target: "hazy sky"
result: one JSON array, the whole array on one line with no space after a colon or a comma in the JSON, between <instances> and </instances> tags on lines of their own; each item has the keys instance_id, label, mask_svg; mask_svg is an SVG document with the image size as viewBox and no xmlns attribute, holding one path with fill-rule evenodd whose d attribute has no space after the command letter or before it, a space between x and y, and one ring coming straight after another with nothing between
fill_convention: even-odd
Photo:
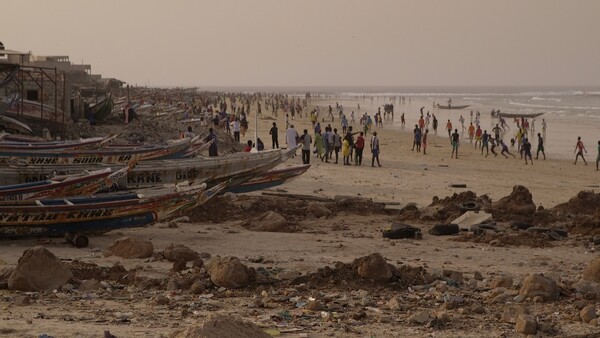
<instances>
[{"instance_id":1,"label":"hazy sky","mask_svg":"<svg viewBox=\"0 0 600 338\"><path fill-rule=\"evenodd\" d=\"M3 0L0 39L7 49L32 52L37 55L69 55L72 62L92 64L92 72L120 79L132 84L156 86L263 86L398 85L600 85L600 0L440 0L436 1L372 0L107 0Z\"/></svg>"}]
</instances>

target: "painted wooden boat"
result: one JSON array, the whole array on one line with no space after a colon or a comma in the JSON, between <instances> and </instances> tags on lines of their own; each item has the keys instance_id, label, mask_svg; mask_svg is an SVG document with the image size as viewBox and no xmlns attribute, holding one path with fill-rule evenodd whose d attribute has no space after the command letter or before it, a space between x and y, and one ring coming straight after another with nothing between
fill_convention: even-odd
<instances>
[{"instance_id":1,"label":"painted wooden boat","mask_svg":"<svg viewBox=\"0 0 600 338\"><path fill-rule=\"evenodd\" d=\"M25 200L45 198L53 198L67 196L88 196L110 187L117 183L118 180L126 176L127 172L131 167L126 167L114 172L109 168L84 173L75 175L58 175L49 180L6 186L0 186L0 203L7 203Z\"/></svg>"},{"instance_id":2,"label":"painted wooden boat","mask_svg":"<svg viewBox=\"0 0 600 338\"><path fill-rule=\"evenodd\" d=\"M471 105L458 105L454 106L450 105L446 105L436 104L437 108L442 109L448 109L453 110L464 109L470 106Z\"/></svg>"},{"instance_id":3,"label":"painted wooden boat","mask_svg":"<svg viewBox=\"0 0 600 338\"><path fill-rule=\"evenodd\" d=\"M0 149L15 150L48 150L71 149L95 149L103 147L116 137L118 135L114 134L106 137L98 137L83 139L76 141L55 141L33 142L12 141L6 140L0 141Z\"/></svg>"},{"instance_id":4,"label":"painted wooden boat","mask_svg":"<svg viewBox=\"0 0 600 338\"><path fill-rule=\"evenodd\" d=\"M226 190L227 192L238 193L246 193L269 188L275 187L292 180L303 174L311 167L310 163L305 165L295 166L279 169L273 169L238 184L232 183L232 186Z\"/></svg>"},{"instance_id":5,"label":"painted wooden boat","mask_svg":"<svg viewBox=\"0 0 600 338\"><path fill-rule=\"evenodd\" d=\"M102 233L121 228L145 226L154 222L166 219L175 213L202 204L226 187L229 183L225 182L210 189L206 189L206 185L195 186L177 191L162 192L147 197L137 194L111 195L103 197L89 197L25 201L19 205L0 205L0 238L7 238L37 236L62 236L66 234L91 234Z\"/></svg>"},{"instance_id":6,"label":"painted wooden boat","mask_svg":"<svg viewBox=\"0 0 600 338\"><path fill-rule=\"evenodd\" d=\"M544 112L534 113L514 113L500 112L498 113L494 113L494 117L514 118L535 118L544 114Z\"/></svg>"},{"instance_id":7,"label":"painted wooden boat","mask_svg":"<svg viewBox=\"0 0 600 338\"><path fill-rule=\"evenodd\" d=\"M111 94L104 99L96 104L90 106L90 111L95 121L103 121L111 115L114 105Z\"/></svg>"},{"instance_id":8,"label":"painted wooden boat","mask_svg":"<svg viewBox=\"0 0 600 338\"><path fill-rule=\"evenodd\" d=\"M0 149L0 157L10 164L34 166L47 165L61 165L84 164L88 165L103 164L126 164L131 161L141 161L168 157L178 153L184 153L188 148L190 143L190 139L182 139L163 146L143 147L120 150L116 149L95 149L73 150L20 150Z\"/></svg>"}]
</instances>

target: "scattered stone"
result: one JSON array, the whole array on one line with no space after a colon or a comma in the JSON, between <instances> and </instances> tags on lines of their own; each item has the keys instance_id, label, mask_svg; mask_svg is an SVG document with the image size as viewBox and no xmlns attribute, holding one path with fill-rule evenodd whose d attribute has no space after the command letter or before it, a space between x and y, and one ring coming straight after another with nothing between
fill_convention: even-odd
<instances>
[{"instance_id":1,"label":"scattered stone","mask_svg":"<svg viewBox=\"0 0 600 338\"><path fill-rule=\"evenodd\" d=\"M516 323L516 320L519 316L524 315L529 315L530 313L529 309L527 307L521 306L507 306L500 317L500 321L507 323Z\"/></svg>"},{"instance_id":2,"label":"scattered stone","mask_svg":"<svg viewBox=\"0 0 600 338\"><path fill-rule=\"evenodd\" d=\"M481 273L477 271L474 274L474 279L480 281L482 281L484 279Z\"/></svg>"},{"instance_id":3,"label":"scattered stone","mask_svg":"<svg viewBox=\"0 0 600 338\"><path fill-rule=\"evenodd\" d=\"M307 213L309 213L319 218L322 217L328 217L333 213L327 207L320 203L316 202L310 202L307 207Z\"/></svg>"},{"instance_id":4,"label":"scattered stone","mask_svg":"<svg viewBox=\"0 0 600 338\"><path fill-rule=\"evenodd\" d=\"M62 291L67 292L73 291L74 287L73 284L68 283L63 285L62 284L61 289Z\"/></svg>"},{"instance_id":5,"label":"scattered stone","mask_svg":"<svg viewBox=\"0 0 600 338\"><path fill-rule=\"evenodd\" d=\"M123 238L117 239L114 243L105 250L104 254L106 257L111 256L116 256L128 259L135 258L148 258L153 256L154 248L152 242L133 237L125 237Z\"/></svg>"},{"instance_id":6,"label":"scattered stone","mask_svg":"<svg viewBox=\"0 0 600 338\"><path fill-rule=\"evenodd\" d=\"M532 335L537 333L537 322L535 318L531 316L525 315L520 315L516 320L515 328L517 332L523 334L528 335L532 334Z\"/></svg>"},{"instance_id":7,"label":"scattered stone","mask_svg":"<svg viewBox=\"0 0 600 338\"><path fill-rule=\"evenodd\" d=\"M394 297L389 301L387 302L387 306L390 310L395 311L399 310L403 307L402 306L398 298L399 297Z\"/></svg>"},{"instance_id":8,"label":"scattered stone","mask_svg":"<svg viewBox=\"0 0 600 338\"><path fill-rule=\"evenodd\" d=\"M585 307L580 311L580 316L581 320L585 323L589 323L593 320L597 318L596 313L596 309L595 305L589 305Z\"/></svg>"},{"instance_id":9,"label":"scattered stone","mask_svg":"<svg viewBox=\"0 0 600 338\"><path fill-rule=\"evenodd\" d=\"M356 262L358 266L357 272L362 278L378 280L379 281L384 281L388 280L392 277L392 273L391 269L389 265L383 257L378 253L374 253L364 257L358 258Z\"/></svg>"},{"instance_id":10,"label":"scattered stone","mask_svg":"<svg viewBox=\"0 0 600 338\"><path fill-rule=\"evenodd\" d=\"M302 275L301 274L301 273L297 271L293 270L287 270L289 271L284 271L280 272L277 274L277 278L281 280L288 280L296 278Z\"/></svg>"},{"instance_id":11,"label":"scattered stone","mask_svg":"<svg viewBox=\"0 0 600 338\"><path fill-rule=\"evenodd\" d=\"M79 290L84 292L96 290L101 288L101 284L95 279L91 279L82 281L79 286Z\"/></svg>"},{"instance_id":12,"label":"scattered stone","mask_svg":"<svg viewBox=\"0 0 600 338\"><path fill-rule=\"evenodd\" d=\"M448 278L459 283L463 283L464 279L463 273L458 271L452 270L443 270L442 273L443 277Z\"/></svg>"},{"instance_id":13,"label":"scattered stone","mask_svg":"<svg viewBox=\"0 0 600 338\"><path fill-rule=\"evenodd\" d=\"M200 255L195 251L184 245L180 244L176 245L172 243L164 249L164 258L171 262L184 261L184 262L193 261L200 258Z\"/></svg>"},{"instance_id":14,"label":"scattered stone","mask_svg":"<svg viewBox=\"0 0 600 338\"><path fill-rule=\"evenodd\" d=\"M199 282L201 281L197 281L193 283L190 288L190 292L193 294L201 294L205 292L206 288L204 284L205 283Z\"/></svg>"},{"instance_id":15,"label":"scattered stone","mask_svg":"<svg viewBox=\"0 0 600 338\"><path fill-rule=\"evenodd\" d=\"M12 272L8 280L8 286L10 290L31 291L43 291L56 289L68 282L73 276L71 270L67 267L52 253L44 247L39 246L25 250L16 267Z\"/></svg>"},{"instance_id":16,"label":"scattered stone","mask_svg":"<svg viewBox=\"0 0 600 338\"><path fill-rule=\"evenodd\" d=\"M529 298L541 297L543 301L551 301L558 300L560 294L560 290L556 282L552 279L544 276L540 274L531 274L526 277L523 281L519 294Z\"/></svg>"},{"instance_id":17,"label":"scattered stone","mask_svg":"<svg viewBox=\"0 0 600 338\"><path fill-rule=\"evenodd\" d=\"M600 282L600 255L592 260L584 270L583 273L583 278L584 280L589 281Z\"/></svg>"},{"instance_id":18,"label":"scattered stone","mask_svg":"<svg viewBox=\"0 0 600 338\"><path fill-rule=\"evenodd\" d=\"M493 278L490 282L489 288L490 287L491 288L504 287L510 289L513 285L513 281L512 277L505 275L501 275Z\"/></svg>"},{"instance_id":19,"label":"scattered stone","mask_svg":"<svg viewBox=\"0 0 600 338\"><path fill-rule=\"evenodd\" d=\"M169 298L166 296L164 295L160 295L155 299L154 304L157 305L161 306L164 305L168 305L170 302Z\"/></svg>"},{"instance_id":20,"label":"scattered stone","mask_svg":"<svg viewBox=\"0 0 600 338\"><path fill-rule=\"evenodd\" d=\"M572 285L573 288L578 292L583 294L587 296L587 298L599 298L600 296L600 283L589 281L582 280Z\"/></svg>"},{"instance_id":21,"label":"scattered stone","mask_svg":"<svg viewBox=\"0 0 600 338\"><path fill-rule=\"evenodd\" d=\"M240 262L238 258L234 257L227 257L221 258L217 257L212 259L207 266L207 270L210 276L211 280L216 286L230 288L238 288L243 287L254 281L255 274L254 270L247 267Z\"/></svg>"},{"instance_id":22,"label":"scattered stone","mask_svg":"<svg viewBox=\"0 0 600 338\"><path fill-rule=\"evenodd\" d=\"M201 324L195 324L189 327L185 330L172 333L168 338L254 338L271 338L271 336L265 332L256 325L231 316L217 315L210 318Z\"/></svg>"},{"instance_id":23,"label":"scattered stone","mask_svg":"<svg viewBox=\"0 0 600 338\"><path fill-rule=\"evenodd\" d=\"M305 308L308 310L313 311L319 311L323 310L324 307L323 306L320 302L316 301L310 301L306 306Z\"/></svg>"},{"instance_id":24,"label":"scattered stone","mask_svg":"<svg viewBox=\"0 0 600 338\"><path fill-rule=\"evenodd\" d=\"M480 304L476 304L472 306L471 311L472 312L478 314L485 314L486 312L486 310L484 306Z\"/></svg>"},{"instance_id":25,"label":"scattered stone","mask_svg":"<svg viewBox=\"0 0 600 338\"><path fill-rule=\"evenodd\" d=\"M270 210L259 216L255 219L248 221L243 224L244 227L250 230L256 231L271 232L282 232L287 231L288 226L288 222L285 217L278 213Z\"/></svg>"},{"instance_id":26,"label":"scattered stone","mask_svg":"<svg viewBox=\"0 0 600 338\"><path fill-rule=\"evenodd\" d=\"M30 305L31 301L31 298L27 295L20 295L16 297L14 301L14 304L18 306L25 306Z\"/></svg>"},{"instance_id":27,"label":"scattered stone","mask_svg":"<svg viewBox=\"0 0 600 338\"><path fill-rule=\"evenodd\" d=\"M422 325L428 323L431 319L431 318L430 314L426 311L421 311L417 313L416 313L411 316L410 315L409 321L410 323Z\"/></svg>"}]
</instances>

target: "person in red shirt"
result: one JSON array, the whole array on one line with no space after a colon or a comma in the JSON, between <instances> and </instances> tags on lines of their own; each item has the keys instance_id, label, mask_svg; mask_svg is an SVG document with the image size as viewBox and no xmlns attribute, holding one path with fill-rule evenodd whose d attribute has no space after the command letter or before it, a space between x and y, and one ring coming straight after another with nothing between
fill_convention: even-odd
<instances>
[{"instance_id":1,"label":"person in red shirt","mask_svg":"<svg viewBox=\"0 0 600 338\"><path fill-rule=\"evenodd\" d=\"M365 142L365 140L363 136L365 134L362 132L360 132L358 137L357 138L354 146L355 152L355 165L361 166L362 162L362 158Z\"/></svg>"},{"instance_id":2,"label":"person in red shirt","mask_svg":"<svg viewBox=\"0 0 600 338\"><path fill-rule=\"evenodd\" d=\"M477 147L479 146L477 145L482 146L482 131L480 127L478 126L476 131L475 134L475 149L479 148Z\"/></svg>"},{"instance_id":3,"label":"person in red shirt","mask_svg":"<svg viewBox=\"0 0 600 338\"><path fill-rule=\"evenodd\" d=\"M252 150L253 146L253 142L250 140L248 140L246 145L243 150L243 152L250 152Z\"/></svg>"},{"instance_id":4,"label":"person in red shirt","mask_svg":"<svg viewBox=\"0 0 600 338\"><path fill-rule=\"evenodd\" d=\"M468 135L471 143L473 142L473 138L475 133L475 128L473 124L471 122L468 128Z\"/></svg>"}]
</instances>

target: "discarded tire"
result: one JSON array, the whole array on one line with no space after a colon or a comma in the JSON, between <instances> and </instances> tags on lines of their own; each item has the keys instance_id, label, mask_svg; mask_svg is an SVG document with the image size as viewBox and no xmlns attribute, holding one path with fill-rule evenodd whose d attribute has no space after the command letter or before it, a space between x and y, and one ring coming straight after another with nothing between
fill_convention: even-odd
<instances>
[{"instance_id":1,"label":"discarded tire","mask_svg":"<svg viewBox=\"0 0 600 338\"><path fill-rule=\"evenodd\" d=\"M408 238L417 239L422 239L422 234L421 229L407 224L394 222L392 225L390 230L383 231L383 238L396 239Z\"/></svg>"},{"instance_id":2,"label":"discarded tire","mask_svg":"<svg viewBox=\"0 0 600 338\"><path fill-rule=\"evenodd\" d=\"M511 229L520 230L526 230L532 227L532 226L530 223L517 221L513 221L509 223L509 227L510 225Z\"/></svg>"},{"instance_id":3,"label":"discarded tire","mask_svg":"<svg viewBox=\"0 0 600 338\"><path fill-rule=\"evenodd\" d=\"M454 235L459 233L459 226L456 224L437 224L439 225L435 225L427 232L431 235L438 236L443 236Z\"/></svg>"},{"instance_id":4,"label":"discarded tire","mask_svg":"<svg viewBox=\"0 0 600 338\"><path fill-rule=\"evenodd\" d=\"M467 202L460 203L459 206L462 212L470 211L479 211L481 207L480 204L475 201L465 201Z\"/></svg>"}]
</instances>

